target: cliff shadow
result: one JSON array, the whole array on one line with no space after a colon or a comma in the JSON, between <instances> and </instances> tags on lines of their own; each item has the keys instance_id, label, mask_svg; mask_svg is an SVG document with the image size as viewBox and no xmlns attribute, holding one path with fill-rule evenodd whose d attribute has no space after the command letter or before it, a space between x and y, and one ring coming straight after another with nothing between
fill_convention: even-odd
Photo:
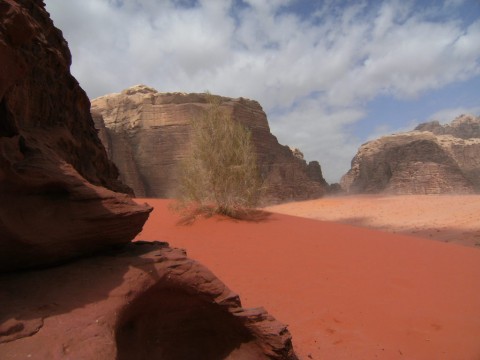
<instances>
[{"instance_id":1,"label":"cliff shadow","mask_svg":"<svg viewBox=\"0 0 480 360\"><path fill-rule=\"evenodd\" d=\"M110 297L110 293L121 286L125 281L125 275L133 265L148 274L154 274L153 260L141 258L142 254L158 250L168 245L164 243L157 243L141 244L132 243L102 252L93 256L81 258L59 265L41 269L33 269L0 274L0 344L33 335L43 326L43 320L56 315L69 313L74 310L84 308L90 304L100 302Z\"/></svg>"},{"instance_id":2,"label":"cliff shadow","mask_svg":"<svg viewBox=\"0 0 480 360\"><path fill-rule=\"evenodd\" d=\"M157 284L132 302L122 313L117 324L115 339L118 351L117 360L129 360L161 358L173 360L181 360L185 359L198 360L208 359L219 360L227 358L235 349L246 358L263 358L261 353L255 345L253 336L248 332L240 319L221 308L218 304L206 301L199 296L194 296L183 290L161 284Z\"/></svg>"}]
</instances>

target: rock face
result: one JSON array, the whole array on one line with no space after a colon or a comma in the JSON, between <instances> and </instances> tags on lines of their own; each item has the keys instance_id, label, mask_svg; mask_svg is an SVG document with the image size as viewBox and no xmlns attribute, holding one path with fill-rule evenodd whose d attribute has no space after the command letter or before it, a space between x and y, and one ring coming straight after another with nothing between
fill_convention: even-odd
<instances>
[{"instance_id":1,"label":"rock face","mask_svg":"<svg viewBox=\"0 0 480 360\"><path fill-rule=\"evenodd\" d=\"M92 101L92 113L110 158L119 168L122 180L133 189L137 197L150 197L167 198L174 197L178 178L176 173L179 162L185 154L188 147L191 128L188 122L199 118L207 105L206 94L162 93L144 85L137 85L119 93L106 95ZM266 116L258 102L242 98L235 99L220 97L224 110L252 131L252 138L256 148L259 169L268 189L264 200L270 202L305 199L319 197L324 194L328 186L323 177L318 163L307 165L300 151L280 145L270 131Z\"/></svg>"},{"instance_id":2,"label":"rock face","mask_svg":"<svg viewBox=\"0 0 480 360\"><path fill-rule=\"evenodd\" d=\"M416 127L415 130L420 131L428 131L436 135L451 135L454 137L463 139L480 138L480 123L479 118L471 115L466 115L462 114L451 122L451 124L440 125L439 121L433 121L421 124Z\"/></svg>"},{"instance_id":3,"label":"rock face","mask_svg":"<svg viewBox=\"0 0 480 360\"><path fill-rule=\"evenodd\" d=\"M184 251L169 248L166 243L136 243L100 256L94 256L54 268L0 276L0 310L0 352L2 360L35 358L41 359L116 360L159 359L292 359L297 359L292 350L291 337L285 326L276 321L262 309L243 309L237 295L231 291L203 266L185 257Z\"/></svg>"},{"instance_id":4,"label":"rock face","mask_svg":"<svg viewBox=\"0 0 480 360\"><path fill-rule=\"evenodd\" d=\"M414 131L386 136L362 145L353 160L351 169L342 177L341 185L344 190L350 193L376 193L385 192L397 194L418 194L471 193L480 192L480 118L468 115L462 115L454 120L451 124L441 125L436 121L419 125Z\"/></svg>"},{"instance_id":5,"label":"rock face","mask_svg":"<svg viewBox=\"0 0 480 360\"><path fill-rule=\"evenodd\" d=\"M67 45L60 32L53 25L41 1L19 1L7 0L0 3L0 243L0 271L4 271L52 263L99 250L108 246L129 242L140 231L150 212L150 207L137 205L128 196L113 191L132 191L117 179L118 173L115 167L108 159L94 128L89 109L89 100L69 71L71 59Z\"/></svg>"},{"instance_id":6,"label":"rock face","mask_svg":"<svg viewBox=\"0 0 480 360\"><path fill-rule=\"evenodd\" d=\"M289 332L262 309L243 309L237 296L204 267L186 257L184 251L171 249L164 243L129 243L141 229L151 210L148 205L138 205L127 195L116 191L132 192L117 179L117 170L109 160L96 132L90 113L90 104L86 95L69 72L70 54L59 30L55 29L41 0L3 0L0 4L0 359L36 358L41 359L120 360L161 358L172 359L295 359Z\"/></svg>"}]
</instances>

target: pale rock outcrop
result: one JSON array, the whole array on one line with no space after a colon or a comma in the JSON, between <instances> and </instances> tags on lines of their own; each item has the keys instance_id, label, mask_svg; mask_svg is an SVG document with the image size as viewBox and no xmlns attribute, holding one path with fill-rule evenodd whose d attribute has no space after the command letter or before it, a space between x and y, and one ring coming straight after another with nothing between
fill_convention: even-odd
<instances>
[{"instance_id":1,"label":"pale rock outcrop","mask_svg":"<svg viewBox=\"0 0 480 360\"><path fill-rule=\"evenodd\" d=\"M304 155L300 150L300 149L292 147L289 147L289 148L294 156L302 160L304 160Z\"/></svg>"},{"instance_id":2,"label":"pale rock outcrop","mask_svg":"<svg viewBox=\"0 0 480 360\"><path fill-rule=\"evenodd\" d=\"M121 179L133 189L137 197L155 197L166 198L175 196L176 186L178 182L177 171L179 161L184 157L188 147L191 128L190 122L199 118L208 105L206 94L184 93L161 93L150 87L143 85L137 85L118 93L106 95L92 100L92 111L98 129L108 135L101 138L108 150L110 157L120 169ZM280 145L275 137L271 134L266 115L258 102L242 98L219 97L225 111L252 131L252 138L256 148L259 169L267 187L265 201L272 202L320 197L325 193L327 186L318 163L309 167L298 149L294 152L286 146Z\"/></svg>"},{"instance_id":3,"label":"pale rock outcrop","mask_svg":"<svg viewBox=\"0 0 480 360\"><path fill-rule=\"evenodd\" d=\"M476 138L480 138L480 125L479 118L472 115L462 114L455 119L449 124L442 125L437 121L432 121L418 125L414 130L423 131L428 131L436 135L451 135L454 137L464 139Z\"/></svg>"},{"instance_id":4,"label":"pale rock outcrop","mask_svg":"<svg viewBox=\"0 0 480 360\"><path fill-rule=\"evenodd\" d=\"M341 185L344 190L350 193L377 193L384 192L398 194L420 194L469 193L480 192L480 118L466 115L462 115L449 124L441 126L437 121L419 125L414 131L385 136L362 145L353 160L351 169L342 177Z\"/></svg>"}]
</instances>

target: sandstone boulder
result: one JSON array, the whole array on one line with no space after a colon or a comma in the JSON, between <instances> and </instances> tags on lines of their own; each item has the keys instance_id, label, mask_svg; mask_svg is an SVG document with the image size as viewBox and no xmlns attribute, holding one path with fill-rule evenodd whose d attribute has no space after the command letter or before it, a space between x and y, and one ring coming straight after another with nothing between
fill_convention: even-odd
<instances>
[{"instance_id":1,"label":"sandstone boulder","mask_svg":"<svg viewBox=\"0 0 480 360\"><path fill-rule=\"evenodd\" d=\"M462 115L449 124L441 126L437 121L419 125L414 131L386 136L363 144L352 161L352 168L342 177L341 185L344 190L350 193L376 193L385 192L397 194L416 194L471 193L480 192L480 118L466 115Z\"/></svg>"},{"instance_id":2,"label":"sandstone boulder","mask_svg":"<svg viewBox=\"0 0 480 360\"><path fill-rule=\"evenodd\" d=\"M285 326L274 319L262 308L252 309L242 309L239 298L203 266L187 258L182 250L169 248L165 243L135 242L120 249L49 269L0 275L0 354L2 359L67 359L86 360L199 359L272 359L293 360L297 358L292 350L291 337Z\"/></svg>"},{"instance_id":3,"label":"sandstone boulder","mask_svg":"<svg viewBox=\"0 0 480 360\"><path fill-rule=\"evenodd\" d=\"M95 130L90 113L90 103L85 93L70 73L71 55L60 31L54 27L41 1L5 0L0 3L0 271L54 263L111 246L128 242L140 231L150 212L150 207L136 204L127 196L115 191L132 192L119 181L117 169L108 158Z\"/></svg>"},{"instance_id":4,"label":"sandstone boulder","mask_svg":"<svg viewBox=\"0 0 480 360\"><path fill-rule=\"evenodd\" d=\"M109 152L110 157L120 169L121 179L133 189L137 197L152 197L165 198L174 197L178 181L177 170L179 162L185 155L188 146L191 129L190 122L200 118L208 103L206 94L184 93L161 93L150 87L138 84L119 93L106 95L92 100L92 111L99 132L107 134L101 138ZM252 138L256 148L259 169L267 187L265 201L272 202L313 198L323 196L328 186L323 178L319 164L308 165L299 150L280 145L275 137L271 134L266 115L258 102L242 98L235 99L219 96L225 111L252 131Z\"/></svg>"}]
</instances>

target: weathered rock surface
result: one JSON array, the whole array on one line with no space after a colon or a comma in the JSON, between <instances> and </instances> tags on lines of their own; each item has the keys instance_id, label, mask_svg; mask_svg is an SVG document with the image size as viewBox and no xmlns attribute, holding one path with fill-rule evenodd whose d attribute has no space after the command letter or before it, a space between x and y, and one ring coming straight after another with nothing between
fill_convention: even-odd
<instances>
[{"instance_id":1,"label":"weathered rock surface","mask_svg":"<svg viewBox=\"0 0 480 360\"><path fill-rule=\"evenodd\" d=\"M342 177L341 185L344 190L350 193L376 193L385 192L397 194L416 194L471 193L480 192L480 118L468 115L462 115L449 124L441 126L437 121L419 125L414 131L390 135L363 144L352 161L352 168Z\"/></svg>"},{"instance_id":2,"label":"weathered rock surface","mask_svg":"<svg viewBox=\"0 0 480 360\"><path fill-rule=\"evenodd\" d=\"M262 309L242 309L239 298L203 266L187 258L182 250L169 248L165 243L154 243L138 242L127 245L122 249L83 259L57 267L42 270L0 275L0 354L2 359L75 359L79 360L206 359L296 359L292 349L290 334L285 326L275 320Z\"/></svg>"},{"instance_id":3,"label":"weathered rock surface","mask_svg":"<svg viewBox=\"0 0 480 360\"><path fill-rule=\"evenodd\" d=\"M4 0L0 4L0 271L5 271L57 262L131 240L140 231L150 212L150 207L138 205L127 196L113 191L132 191L116 179L118 175L117 168L109 160L95 130L91 116L89 100L69 71L71 60L70 53L60 31L54 27L41 1Z\"/></svg>"},{"instance_id":4,"label":"weathered rock surface","mask_svg":"<svg viewBox=\"0 0 480 360\"><path fill-rule=\"evenodd\" d=\"M117 170L109 160L93 125L88 98L69 72L70 54L59 30L55 29L41 0L5 0L0 3L0 359L77 359L81 360L180 359L295 359L288 330L261 309L243 309L237 296L204 267L186 257L184 251L172 249L163 243L128 243L140 231L151 210L148 205L138 205L127 195L112 190L130 192L129 188L117 180Z\"/></svg>"},{"instance_id":5,"label":"weathered rock surface","mask_svg":"<svg viewBox=\"0 0 480 360\"><path fill-rule=\"evenodd\" d=\"M206 94L184 93L159 93L154 89L141 84L115 94L111 94L92 100L92 113L110 157L119 168L122 180L133 189L137 197L151 197L168 198L174 196L177 183L177 169L179 162L184 156L188 147L191 128L189 122L200 117L207 105ZM236 99L221 97L223 107L235 120L240 122L252 131L253 141L256 147L259 169L268 189L264 200L269 202L315 198L323 195L328 186L323 177L318 163L307 165L300 151L291 149L278 143L276 137L271 134L266 115L258 102L242 98Z\"/></svg>"},{"instance_id":6,"label":"weathered rock surface","mask_svg":"<svg viewBox=\"0 0 480 360\"><path fill-rule=\"evenodd\" d=\"M480 123L479 118L471 115L462 114L451 122L450 124L441 125L438 121L433 121L421 124L416 127L415 130L420 131L428 131L436 135L451 135L454 137L464 139L476 138L480 138Z\"/></svg>"}]
</instances>

